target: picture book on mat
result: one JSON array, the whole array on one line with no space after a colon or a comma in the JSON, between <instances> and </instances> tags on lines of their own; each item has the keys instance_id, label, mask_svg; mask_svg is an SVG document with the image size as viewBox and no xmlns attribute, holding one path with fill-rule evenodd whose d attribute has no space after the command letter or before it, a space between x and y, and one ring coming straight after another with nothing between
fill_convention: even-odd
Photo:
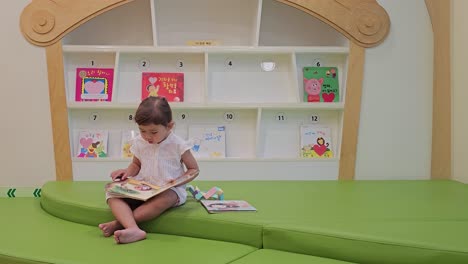
<instances>
[{"instance_id":1,"label":"picture book on mat","mask_svg":"<svg viewBox=\"0 0 468 264\"><path fill-rule=\"evenodd\" d=\"M137 130L125 130L127 131L122 131L121 142L121 157L124 158L131 158L134 156L133 155L130 150L131 147L135 138L140 135L139 131Z\"/></svg>"},{"instance_id":2,"label":"picture book on mat","mask_svg":"<svg viewBox=\"0 0 468 264\"><path fill-rule=\"evenodd\" d=\"M147 182L138 180L133 178L129 178L123 181L115 181L107 183L105 187L105 191L109 194L111 194L117 197L126 198L130 198L145 201L175 186L185 184L191 181L198 176L199 172L198 171L194 173L187 175L183 175L173 180L168 182L164 185L160 186L154 185Z\"/></svg>"},{"instance_id":3,"label":"picture book on mat","mask_svg":"<svg viewBox=\"0 0 468 264\"><path fill-rule=\"evenodd\" d=\"M226 143L225 126L207 125L190 125L188 129L188 135L189 139L193 145L192 150L193 155L197 158L224 158L226 155Z\"/></svg>"},{"instance_id":4,"label":"picture book on mat","mask_svg":"<svg viewBox=\"0 0 468 264\"><path fill-rule=\"evenodd\" d=\"M246 201L242 200L200 200L201 203L209 213L216 213L233 211L237 212L244 211L256 211L258 210Z\"/></svg>"},{"instance_id":5,"label":"picture book on mat","mask_svg":"<svg viewBox=\"0 0 468 264\"><path fill-rule=\"evenodd\" d=\"M104 130L80 130L78 133L78 152L77 157L82 158L100 158L107 157L108 132Z\"/></svg>"},{"instance_id":6,"label":"picture book on mat","mask_svg":"<svg viewBox=\"0 0 468 264\"><path fill-rule=\"evenodd\" d=\"M173 102L184 102L184 73L174 73L152 72L143 72L142 77L141 98L142 100L150 96L158 96L165 97L168 101Z\"/></svg>"},{"instance_id":7,"label":"picture book on mat","mask_svg":"<svg viewBox=\"0 0 468 264\"><path fill-rule=\"evenodd\" d=\"M339 93L338 70L336 67L304 67L303 70L304 92L304 102L339 102L340 93Z\"/></svg>"},{"instance_id":8,"label":"picture book on mat","mask_svg":"<svg viewBox=\"0 0 468 264\"><path fill-rule=\"evenodd\" d=\"M114 69L110 68L76 68L76 84L75 101L105 101L110 102L112 99L113 83Z\"/></svg>"},{"instance_id":9,"label":"picture book on mat","mask_svg":"<svg viewBox=\"0 0 468 264\"><path fill-rule=\"evenodd\" d=\"M300 129L301 149L301 157L308 158L333 158L334 156L332 147L331 136L331 129L328 127L323 127L312 125L302 125Z\"/></svg>"}]
</instances>

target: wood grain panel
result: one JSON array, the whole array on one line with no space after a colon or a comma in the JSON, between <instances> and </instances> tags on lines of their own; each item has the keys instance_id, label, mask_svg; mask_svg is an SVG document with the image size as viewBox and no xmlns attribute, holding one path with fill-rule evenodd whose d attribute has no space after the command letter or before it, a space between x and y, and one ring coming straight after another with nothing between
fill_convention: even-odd
<instances>
[{"instance_id":1,"label":"wood grain panel","mask_svg":"<svg viewBox=\"0 0 468 264\"><path fill-rule=\"evenodd\" d=\"M450 24L451 10L451 0L425 0L431 20L434 34L434 58L433 81L433 112L432 135L431 179L448 179L452 177L452 126L451 77L451 28Z\"/></svg>"},{"instance_id":2,"label":"wood grain panel","mask_svg":"<svg viewBox=\"0 0 468 264\"><path fill-rule=\"evenodd\" d=\"M46 48L48 74L49 88L50 108L52 125L55 163L56 167L56 180L73 180L72 170L71 155L69 139L68 114L65 90L64 70L62 46L61 40Z\"/></svg>"},{"instance_id":3,"label":"wood grain panel","mask_svg":"<svg viewBox=\"0 0 468 264\"><path fill-rule=\"evenodd\" d=\"M356 44L351 42L350 47L350 52L348 64L347 81L344 112L341 151L339 169L339 180L352 180L355 176L355 167L359 128L361 104L362 85L364 72L365 52L364 48Z\"/></svg>"},{"instance_id":4,"label":"wood grain panel","mask_svg":"<svg viewBox=\"0 0 468 264\"><path fill-rule=\"evenodd\" d=\"M383 41L388 34L390 26L390 20L388 15L384 9L374 0L276 0L304 11L326 23L334 28L358 45L364 47L372 47L377 45Z\"/></svg>"}]
</instances>

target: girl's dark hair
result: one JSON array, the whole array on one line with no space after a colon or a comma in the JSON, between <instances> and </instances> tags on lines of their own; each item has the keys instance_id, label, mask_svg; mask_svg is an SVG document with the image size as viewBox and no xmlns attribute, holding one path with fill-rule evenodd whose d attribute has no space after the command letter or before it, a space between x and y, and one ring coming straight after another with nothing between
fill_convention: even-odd
<instances>
[{"instance_id":1,"label":"girl's dark hair","mask_svg":"<svg viewBox=\"0 0 468 264\"><path fill-rule=\"evenodd\" d=\"M139 125L151 125L151 124L167 126L172 120L172 111L170 107L168 102L165 97L156 97L150 96L142 101L139 106L136 112L135 117L135 122Z\"/></svg>"}]
</instances>

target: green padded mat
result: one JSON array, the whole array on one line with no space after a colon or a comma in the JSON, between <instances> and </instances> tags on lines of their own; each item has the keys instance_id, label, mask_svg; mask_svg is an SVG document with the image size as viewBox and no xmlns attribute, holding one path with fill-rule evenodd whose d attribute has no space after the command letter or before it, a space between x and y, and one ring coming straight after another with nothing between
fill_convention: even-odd
<instances>
[{"instance_id":1,"label":"green padded mat","mask_svg":"<svg viewBox=\"0 0 468 264\"><path fill-rule=\"evenodd\" d=\"M326 181L226 181L210 182L201 181L192 183L205 190L216 185L224 190L226 199L245 199L257 208L259 212L208 214L200 204L191 199L184 206L170 210L159 218L145 224L144 228L151 232L171 234L233 242L259 247L276 249L324 257L364 263L415 263L445 263L441 260L451 260L447 263L468 263L468 223L468 189L466 185L452 181L352 181L346 182ZM49 182L42 189L42 205L50 214L69 220L93 225L113 219L104 200L103 182Z\"/></svg>"},{"instance_id":2,"label":"green padded mat","mask_svg":"<svg viewBox=\"0 0 468 264\"><path fill-rule=\"evenodd\" d=\"M287 263L292 264L348 264L352 262L347 262L336 260L306 255L287 252L267 249L262 249L256 251L241 258L231 263L234 264L256 264L260 263L277 264L283 264Z\"/></svg>"},{"instance_id":3,"label":"green padded mat","mask_svg":"<svg viewBox=\"0 0 468 264\"><path fill-rule=\"evenodd\" d=\"M97 227L79 224L62 220L49 215L40 208L39 200L34 198L18 198L12 199L0 198L0 206L2 213L0 220L2 231L0 238L0 263L59 263L63 264L74 263L98 264L107 263L191 263L199 261L205 263L229 263L258 249L250 246L226 242L160 234L149 234L147 239L136 243L121 245L115 244L113 238L104 238Z\"/></svg>"}]
</instances>

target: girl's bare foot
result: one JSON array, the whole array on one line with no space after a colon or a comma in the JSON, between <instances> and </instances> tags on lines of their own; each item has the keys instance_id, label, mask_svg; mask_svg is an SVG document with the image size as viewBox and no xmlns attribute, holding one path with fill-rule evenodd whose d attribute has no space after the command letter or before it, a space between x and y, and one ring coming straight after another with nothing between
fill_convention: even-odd
<instances>
[{"instance_id":1,"label":"girl's bare foot","mask_svg":"<svg viewBox=\"0 0 468 264\"><path fill-rule=\"evenodd\" d=\"M109 237L114 234L115 231L123 228L118 221L115 220L110 222L99 224L99 228L101 229L103 234L105 237Z\"/></svg>"},{"instance_id":2,"label":"girl's bare foot","mask_svg":"<svg viewBox=\"0 0 468 264\"><path fill-rule=\"evenodd\" d=\"M114 238L116 242L116 243L121 244L130 243L145 239L146 237L146 232L142 230L137 227L133 228L131 228L122 230L118 230L114 232Z\"/></svg>"}]
</instances>

